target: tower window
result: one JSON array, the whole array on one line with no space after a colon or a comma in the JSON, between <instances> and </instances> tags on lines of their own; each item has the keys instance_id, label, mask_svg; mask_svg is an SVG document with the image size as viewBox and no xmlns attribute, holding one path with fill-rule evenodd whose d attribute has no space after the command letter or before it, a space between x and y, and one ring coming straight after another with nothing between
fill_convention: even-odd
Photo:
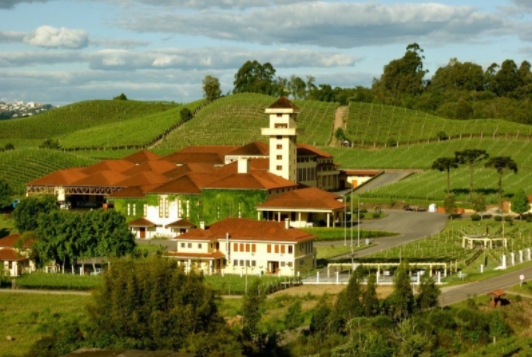
<instances>
[{"instance_id":1,"label":"tower window","mask_svg":"<svg viewBox=\"0 0 532 357\"><path fill-rule=\"evenodd\" d=\"M282 155L277 155L277 160L282 160Z\"/></svg>"},{"instance_id":2,"label":"tower window","mask_svg":"<svg viewBox=\"0 0 532 357\"><path fill-rule=\"evenodd\" d=\"M282 114L277 114L277 117L282 117Z\"/></svg>"},{"instance_id":3,"label":"tower window","mask_svg":"<svg viewBox=\"0 0 532 357\"><path fill-rule=\"evenodd\" d=\"M278 165L276 169L280 171L281 169L282 171L282 166L280 165Z\"/></svg>"},{"instance_id":4,"label":"tower window","mask_svg":"<svg viewBox=\"0 0 532 357\"><path fill-rule=\"evenodd\" d=\"M279 140L283 139L282 138L282 136L279 135L275 137L278 139Z\"/></svg>"},{"instance_id":5,"label":"tower window","mask_svg":"<svg viewBox=\"0 0 532 357\"><path fill-rule=\"evenodd\" d=\"M280 144L278 144L277 147L277 149L282 149L282 145Z\"/></svg>"}]
</instances>

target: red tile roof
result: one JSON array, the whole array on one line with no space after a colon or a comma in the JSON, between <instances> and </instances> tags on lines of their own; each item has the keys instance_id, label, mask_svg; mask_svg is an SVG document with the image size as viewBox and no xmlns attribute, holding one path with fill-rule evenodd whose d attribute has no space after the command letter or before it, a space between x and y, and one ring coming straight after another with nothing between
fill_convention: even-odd
<instances>
[{"instance_id":1,"label":"red tile roof","mask_svg":"<svg viewBox=\"0 0 532 357\"><path fill-rule=\"evenodd\" d=\"M171 163L167 161L157 160L159 161L147 161L122 172L122 174L129 176L134 175L141 172L153 172L161 174L172 170L176 168L176 165Z\"/></svg>"},{"instance_id":2,"label":"red tile roof","mask_svg":"<svg viewBox=\"0 0 532 357\"><path fill-rule=\"evenodd\" d=\"M178 152L167 156L161 159L162 160L181 165L185 164L194 163L203 163L215 165L223 165L225 161L224 156L214 153L182 153Z\"/></svg>"},{"instance_id":3,"label":"red tile roof","mask_svg":"<svg viewBox=\"0 0 532 357\"><path fill-rule=\"evenodd\" d=\"M265 156L269 155L269 146L265 143L258 141L253 142L238 148L226 154L226 156Z\"/></svg>"},{"instance_id":4,"label":"red tile roof","mask_svg":"<svg viewBox=\"0 0 532 357\"><path fill-rule=\"evenodd\" d=\"M82 172L85 168L70 168L72 169L59 170L42 177L38 179L32 181L28 183L28 185L39 186L54 186L69 185L76 181L80 180L86 177L88 175Z\"/></svg>"},{"instance_id":5,"label":"red tile roof","mask_svg":"<svg viewBox=\"0 0 532 357\"><path fill-rule=\"evenodd\" d=\"M132 162L124 160L106 160L88 167L82 170L82 173L89 175L98 172L105 171L122 172L135 166Z\"/></svg>"},{"instance_id":6,"label":"red tile roof","mask_svg":"<svg viewBox=\"0 0 532 357\"><path fill-rule=\"evenodd\" d=\"M122 187L133 187L153 185L160 185L170 181L170 179L164 175L153 172L147 172L141 172L130 177L118 183L117 182L117 186Z\"/></svg>"},{"instance_id":7,"label":"red tile roof","mask_svg":"<svg viewBox=\"0 0 532 357\"><path fill-rule=\"evenodd\" d=\"M228 218L212 224L204 230L200 229L194 229L179 236L178 239L198 239L203 240L207 238L214 239L225 239L228 232L230 240L254 240L261 241L292 242L298 242L312 239L316 236L295 228L286 229L284 223L272 221L256 221L245 218Z\"/></svg>"},{"instance_id":8,"label":"red tile roof","mask_svg":"<svg viewBox=\"0 0 532 357\"><path fill-rule=\"evenodd\" d=\"M213 153L221 155L225 155L230 152L241 147L242 146L236 145L204 145L202 146L190 146L177 151L177 153Z\"/></svg>"},{"instance_id":9,"label":"red tile roof","mask_svg":"<svg viewBox=\"0 0 532 357\"><path fill-rule=\"evenodd\" d=\"M197 226L193 223L183 219L182 219L175 222L169 224L164 227L169 228L190 228L195 227Z\"/></svg>"},{"instance_id":10,"label":"red tile roof","mask_svg":"<svg viewBox=\"0 0 532 357\"><path fill-rule=\"evenodd\" d=\"M224 254L220 252L208 253L192 253L172 252L168 252L164 255L175 258L179 258L194 259L194 258L201 259L218 259L223 258L226 256Z\"/></svg>"},{"instance_id":11,"label":"red tile roof","mask_svg":"<svg viewBox=\"0 0 532 357\"><path fill-rule=\"evenodd\" d=\"M0 249L0 261L21 261L28 260L28 257L21 255L17 252L17 250L9 248L2 248L4 249Z\"/></svg>"},{"instance_id":12,"label":"red tile roof","mask_svg":"<svg viewBox=\"0 0 532 357\"><path fill-rule=\"evenodd\" d=\"M107 196L105 197L110 198L146 198L146 192L160 185L146 185L148 186L128 187L124 188L114 193Z\"/></svg>"},{"instance_id":13,"label":"red tile roof","mask_svg":"<svg viewBox=\"0 0 532 357\"><path fill-rule=\"evenodd\" d=\"M339 196L314 187L310 187L287 192L269 200L264 203L257 206L257 208L262 208L273 209L277 208L292 209L304 209L331 210L344 209L346 204L338 201Z\"/></svg>"},{"instance_id":14,"label":"red tile roof","mask_svg":"<svg viewBox=\"0 0 532 357\"><path fill-rule=\"evenodd\" d=\"M127 177L124 175L114 171L98 171L80 180L73 182L67 186L87 186L110 187L123 187L117 184L125 180Z\"/></svg>"},{"instance_id":15,"label":"red tile roof","mask_svg":"<svg viewBox=\"0 0 532 357\"><path fill-rule=\"evenodd\" d=\"M178 166L176 168L175 164L173 169L169 171L164 173L165 176L171 179L177 178L187 173L208 173L212 174L216 173L220 169L210 164L196 163L191 163L186 165Z\"/></svg>"},{"instance_id":16,"label":"red tile roof","mask_svg":"<svg viewBox=\"0 0 532 357\"><path fill-rule=\"evenodd\" d=\"M282 95L276 102L269 106L269 109L290 109L299 110L299 108L294 104L286 97Z\"/></svg>"},{"instance_id":17,"label":"red tile roof","mask_svg":"<svg viewBox=\"0 0 532 357\"><path fill-rule=\"evenodd\" d=\"M244 174L235 173L210 184L204 187L208 189L232 189L255 190L267 190L284 188L297 187L296 183L289 181L283 178L265 171L251 171L250 173Z\"/></svg>"},{"instance_id":18,"label":"red tile roof","mask_svg":"<svg viewBox=\"0 0 532 357\"><path fill-rule=\"evenodd\" d=\"M157 226L156 224L144 218L140 218L138 219L137 219L128 223L129 226L132 227L153 227Z\"/></svg>"},{"instance_id":19,"label":"red tile roof","mask_svg":"<svg viewBox=\"0 0 532 357\"><path fill-rule=\"evenodd\" d=\"M300 155L316 155L320 158L330 158L334 157L332 155L328 153L318 149L310 145L306 144L297 144L297 154Z\"/></svg>"},{"instance_id":20,"label":"red tile roof","mask_svg":"<svg viewBox=\"0 0 532 357\"><path fill-rule=\"evenodd\" d=\"M140 164L145 162L158 160L162 157L147 150L141 150L141 151L134 153L123 158L122 160L125 160L131 162L135 164Z\"/></svg>"},{"instance_id":21,"label":"red tile roof","mask_svg":"<svg viewBox=\"0 0 532 357\"><path fill-rule=\"evenodd\" d=\"M12 234L0 239L0 248L5 248L12 247L14 246L16 242L21 236L20 234Z\"/></svg>"},{"instance_id":22,"label":"red tile roof","mask_svg":"<svg viewBox=\"0 0 532 357\"><path fill-rule=\"evenodd\" d=\"M170 194L200 194L202 188L214 181L218 179L215 175L208 174L204 173L187 173L180 177L162 185L156 187L150 190L149 193Z\"/></svg>"}]
</instances>

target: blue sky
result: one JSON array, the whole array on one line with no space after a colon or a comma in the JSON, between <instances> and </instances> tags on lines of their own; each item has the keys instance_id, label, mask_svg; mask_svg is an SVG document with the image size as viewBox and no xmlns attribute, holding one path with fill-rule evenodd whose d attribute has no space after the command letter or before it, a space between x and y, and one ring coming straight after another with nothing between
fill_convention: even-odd
<instances>
[{"instance_id":1,"label":"blue sky","mask_svg":"<svg viewBox=\"0 0 532 357\"><path fill-rule=\"evenodd\" d=\"M224 93L231 90L234 74L246 60L270 61L281 76L300 75L314 75L317 82L346 87L361 85L369 86L373 78L380 75L383 66L391 60L402 56L408 43L417 42L425 49L425 65L431 73L454 57L462 61L472 61L485 66L510 58L519 62L530 59L532 52L532 0L471 1L392 1L216 0L0 0L0 101L35 101L61 105L87 99L107 99L124 92L129 98L143 100L169 100L187 102L201 98L201 79L208 74L220 77Z\"/></svg>"}]
</instances>

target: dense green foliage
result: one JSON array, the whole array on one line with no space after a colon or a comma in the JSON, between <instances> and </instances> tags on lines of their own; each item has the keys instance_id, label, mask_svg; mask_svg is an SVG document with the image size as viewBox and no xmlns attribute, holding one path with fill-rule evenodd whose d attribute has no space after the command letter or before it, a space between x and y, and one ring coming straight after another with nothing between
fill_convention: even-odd
<instances>
[{"instance_id":1,"label":"dense green foliage","mask_svg":"<svg viewBox=\"0 0 532 357\"><path fill-rule=\"evenodd\" d=\"M220 98L200 111L193 120L180 127L169 135L158 147L163 148L181 148L193 145L240 145L255 141L261 141L265 142L269 139L261 135L261 128L268 127L268 117L263 111L278 98L265 95L244 93ZM294 101L301 111L298 117L298 127L305 129L305 133L297 138L299 142L318 145L327 145L332 136L334 113L338 103L328 103L313 101Z\"/></svg>"},{"instance_id":2,"label":"dense green foliage","mask_svg":"<svg viewBox=\"0 0 532 357\"><path fill-rule=\"evenodd\" d=\"M35 272L31 274L24 275L16 280L16 286L20 288L27 289L61 290L92 290L102 283L102 277L98 275L84 275L84 276L68 274L64 274L56 273L58 274Z\"/></svg>"},{"instance_id":3,"label":"dense green foliage","mask_svg":"<svg viewBox=\"0 0 532 357\"><path fill-rule=\"evenodd\" d=\"M75 103L64 107L55 109L36 116L11 120L0 121L0 143L8 140L18 147L27 146L36 146L46 139L55 138L59 139L76 131L102 125L114 123L145 116L166 110L174 106L168 104L131 101L96 100Z\"/></svg>"},{"instance_id":4,"label":"dense green foliage","mask_svg":"<svg viewBox=\"0 0 532 357\"><path fill-rule=\"evenodd\" d=\"M204 98L206 98L207 102L211 102L218 98L221 94L222 92L220 87L220 83L218 78L208 75L203 79L202 83L203 87Z\"/></svg>"},{"instance_id":5,"label":"dense green foliage","mask_svg":"<svg viewBox=\"0 0 532 357\"><path fill-rule=\"evenodd\" d=\"M516 194L513 197L511 201L511 210L516 213L520 215L520 216L530 210L530 204L527 196L523 190L518 190Z\"/></svg>"},{"instance_id":6,"label":"dense green foliage","mask_svg":"<svg viewBox=\"0 0 532 357\"><path fill-rule=\"evenodd\" d=\"M276 82L275 74L276 70L269 62L262 64L255 60L253 61L248 61L239 69L235 75L235 77L233 93L256 93L270 95L283 95L284 86L282 83Z\"/></svg>"},{"instance_id":7,"label":"dense green foliage","mask_svg":"<svg viewBox=\"0 0 532 357\"><path fill-rule=\"evenodd\" d=\"M38 227L38 222L41 216L45 216L58 209L59 205L55 196L51 195L40 195L36 196L32 196L22 199L18 204L13 213L13 216L15 220L15 225L18 231L22 233L29 231L35 231Z\"/></svg>"},{"instance_id":8,"label":"dense green foliage","mask_svg":"<svg viewBox=\"0 0 532 357\"><path fill-rule=\"evenodd\" d=\"M13 193L13 191L9 185L6 179L0 177L0 209L7 207L11 204L11 196Z\"/></svg>"}]
</instances>

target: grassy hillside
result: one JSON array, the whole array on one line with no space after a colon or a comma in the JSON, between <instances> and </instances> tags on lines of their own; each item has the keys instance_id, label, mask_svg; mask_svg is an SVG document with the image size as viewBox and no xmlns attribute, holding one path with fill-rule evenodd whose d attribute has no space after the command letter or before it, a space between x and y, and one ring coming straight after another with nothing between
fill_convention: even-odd
<instances>
[{"instance_id":1,"label":"grassy hillside","mask_svg":"<svg viewBox=\"0 0 532 357\"><path fill-rule=\"evenodd\" d=\"M115 123L157 113L170 109L175 105L150 102L102 100L79 102L32 117L0 121L0 146L11 143L18 147L39 145L47 138L61 138L76 131L95 127L99 125Z\"/></svg>"},{"instance_id":2,"label":"grassy hillside","mask_svg":"<svg viewBox=\"0 0 532 357\"><path fill-rule=\"evenodd\" d=\"M204 99L181 106L153 114L113 123L101 125L82 130L76 131L62 139L60 144L62 148L103 148L127 146L139 146L149 143L181 122L180 111L185 107L193 111L204 103Z\"/></svg>"},{"instance_id":3,"label":"grassy hillside","mask_svg":"<svg viewBox=\"0 0 532 357\"><path fill-rule=\"evenodd\" d=\"M267 141L262 135L260 129L268 125L267 116L264 112L265 108L272 104L278 98L257 94L239 94L222 98L209 105L204 109L191 121L182 126L172 133L158 146L162 148L180 148L192 145L207 145L242 144L254 141ZM299 127L304 128L306 133L297 140L310 144L326 145L331 138L334 115L337 104L312 101L294 101L302 109L298 119Z\"/></svg>"},{"instance_id":4,"label":"grassy hillside","mask_svg":"<svg viewBox=\"0 0 532 357\"><path fill-rule=\"evenodd\" d=\"M341 163L344 168L406 169L426 169L424 173L417 173L400 182L375 189L364 194L365 197L378 198L393 200L431 200L440 201L444 199L446 194L446 174L430 170L431 164L436 158L446 156L453 157L455 151L467 149L484 149L492 156L510 156L518 163L519 169L518 174L508 173L503 178L504 194L508 197L521 188L528 194L532 194L532 142L524 140L467 139L406 146L376 150L370 150L335 148L323 148L329 152L335 155L336 161ZM485 195L489 203L495 204L497 200L497 187L498 177L494 170L486 168L481 164L475 171L474 184L477 191ZM466 200L468 196L469 180L469 174L466 168L451 171L451 187L457 200Z\"/></svg>"},{"instance_id":5,"label":"grassy hillside","mask_svg":"<svg viewBox=\"0 0 532 357\"><path fill-rule=\"evenodd\" d=\"M15 191L16 194L21 194L25 192L25 183L57 170L74 167L88 166L97 162L96 160L79 156L71 153L67 153L59 151L42 149L23 149L19 150L9 151L0 153L0 177L4 177Z\"/></svg>"},{"instance_id":6,"label":"grassy hillside","mask_svg":"<svg viewBox=\"0 0 532 357\"><path fill-rule=\"evenodd\" d=\"M512 137L517 138L528 137L532 135L532 126L510 122L503 120L488 119L472 120L453 120L441 118L424 113L403 108L376 104L360 103L350 103L348 117L346 135L356 146L375 146L389 144L389 140L401 143L418 143L438 140L438 133L442 131L451 138L464 138L468 136L476 136L484 138L505 137Z\"/></svg>"}]
</instances>

